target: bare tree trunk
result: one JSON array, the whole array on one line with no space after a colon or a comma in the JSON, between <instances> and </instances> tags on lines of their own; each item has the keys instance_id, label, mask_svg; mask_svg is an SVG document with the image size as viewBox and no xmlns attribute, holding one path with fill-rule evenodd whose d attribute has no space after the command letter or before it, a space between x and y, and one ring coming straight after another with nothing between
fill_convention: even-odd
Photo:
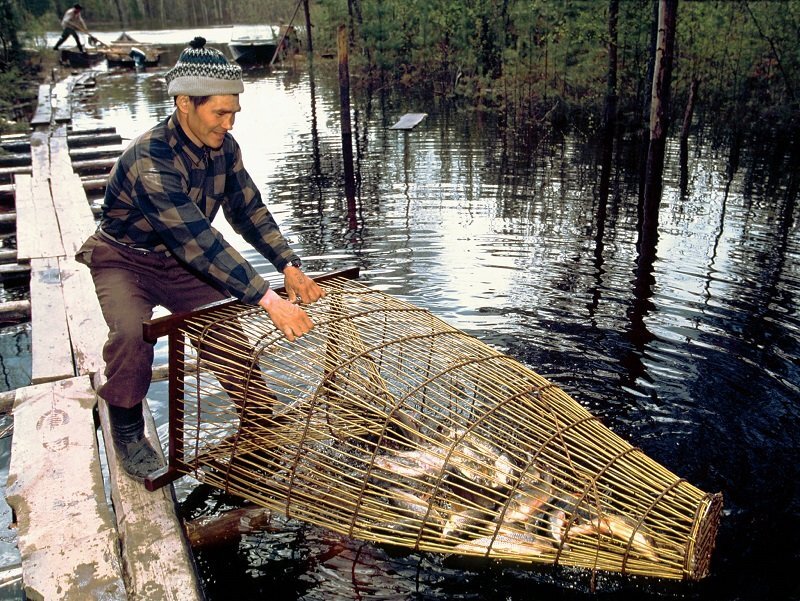
<instances>
[{"instance_id":1,"label":"bare tree trunk","mask_svg":"<svg viewBox=\"0 0 800 601\"><path fill-rule=\"evenodd\" d=\"M643 220L643 229L654 233L657 226L658 210L660 199L668 121L671 82L678 0L659 0L659 17L655 67L652 86L648 153L646 166Z\"/></svg>"},{"instance_id":2,"label":"bare tree trunk","mask_svg":"<svg viewBox=\"0 0 800 601\"><path fill-rule=\"evenodd\" d=\"M353 163L352 132L350 109L349 55L348 50L348 35L346 26L340 24L338 32L338 45L339 77L341 112L341 127L345 191L348 207L348 213L351 227L355 226L356 221L355 206L355 184Z\"/></svg>"}]
</instances>

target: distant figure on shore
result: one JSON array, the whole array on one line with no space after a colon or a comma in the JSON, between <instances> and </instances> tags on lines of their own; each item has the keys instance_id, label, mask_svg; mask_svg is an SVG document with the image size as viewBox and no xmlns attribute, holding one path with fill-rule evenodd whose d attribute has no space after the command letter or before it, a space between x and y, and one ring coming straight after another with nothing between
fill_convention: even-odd
<instances>
[{"instance_id":1,"label":"distant figure on shore","mask_svg":"<svg viewBox=\"0 0 800 601\"><path fill-rule=\"evenodd\" d=\"M54 50L58 50L60 46L69 36L73 37L80 52L84 52L78 33L80 31L88 34L88 28L85 23L81 14L82 7L78 2L65 12L61 22L63 29L61 36L54 46Z\"/></svg>"}]
</instances>

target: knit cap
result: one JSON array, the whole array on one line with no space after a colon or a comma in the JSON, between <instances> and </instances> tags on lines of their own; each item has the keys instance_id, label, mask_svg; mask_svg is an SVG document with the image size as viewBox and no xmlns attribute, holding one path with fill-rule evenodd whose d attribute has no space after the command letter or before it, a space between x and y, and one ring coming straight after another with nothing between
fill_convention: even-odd
<instances>
[{"instance_id":1,"label":"knit cap","mask_svg":"<svg viewBox=\"0 0 800 601\"><path fill-rule=\"evenodd\" d=\"M230 63L222 53L215 49L205 47L206 39L198 36L191 41L188 47L182 51L175 66L167 72L165 76L167 83L169 96L185 95L194 96L204 96L234 94L239 94L243 92L242 71L241 67L234 63Z\"/></svg>"}]
</instances>

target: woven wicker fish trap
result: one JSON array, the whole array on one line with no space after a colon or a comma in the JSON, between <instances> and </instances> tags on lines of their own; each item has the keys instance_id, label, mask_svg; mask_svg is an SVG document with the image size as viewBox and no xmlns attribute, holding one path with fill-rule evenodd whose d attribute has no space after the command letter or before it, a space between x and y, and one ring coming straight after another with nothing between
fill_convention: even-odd
<instances>
[{"instance_id":1,"label":"woven wicker fish trap","mask_svg":"<svg viewBox=\"0 0 800 601\"><path fill-rule=\"evenodd\" d=\"M337 274L321 282L328 296L306 309L316 325L312 332L291 344L276 330L264 310L229 302L163 323L151 322L150 338L168 332L170 340L169 468L147 484L151 489L184 474L286 515L354 538L437 553L470 555L542 565L560 565L671 579L697 580L707 575L722 506L722 495L705 493L674 474L613 433L561 389L518 362L417 307Z\"/></svg>"}]
</instances>

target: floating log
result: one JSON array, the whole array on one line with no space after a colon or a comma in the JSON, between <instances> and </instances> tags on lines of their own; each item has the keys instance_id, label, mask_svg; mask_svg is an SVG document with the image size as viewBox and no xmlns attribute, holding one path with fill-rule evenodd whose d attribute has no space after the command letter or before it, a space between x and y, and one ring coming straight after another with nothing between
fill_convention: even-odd
<instances>
[{"instance_id":1,"label":"floating log","mask_svg":"<svg viewBox=\"0 0 800 601\"><path fill-rule=\"evenodd\" d=\"M183 523L188 542L194 550L217 546L233 542L243 534L262 531L275 532L283 530L286 524L280 522L276 522L274 513L266 508L253 505L229 511L219 516L205 517Z\"/></svg>"},{"instance_id":2,"label":"floating log","mask_svg":"<svg viewBox=\"0 0 800 601\"><path fill-rule=\"evenodd\" d=\"M0 154L0 166L8 167L15 166L31 165L31 158L29 153L7 153L5 154Z\"/></svg>"},{"instance_id":3,"label":"floating log","mask_svg":"<svg viewBox=\"0 0 800 601\"><path fill-rule=\"evenodd\" d=\"M81 178L82 184L85 191L103 190L106 188L108 179L107 176L87 176Z\"/></svg>"},{"instance_id":4,"label":"floating log","mask_svg":"<svg viewBox=\"0 0 800 601\"><path fill-rule=\"evenodd\" d=\"M121 154L124 149L121 145L114 146L77 148L69 151L70 158L74 161L81 161L105 158L116 158Z\"/></svg>"},{"instance_id":5,"label":"floating log","mask_svg":"<svg viewBox=\"0 0 800 601\"><path fill-rule=\"evenodd\" d=\"M112 134L116 134L116 128L113 126L104 126L93 128L74 129L72 126L67 126L67 136L86 136L91 135Z\"/></svg>"},{"instance_id":6,"label":"floating log","mask_svg":"<svg viewBox=\"0 0 800 601\"><path fill-rule=\"evenodd\" d=\"M20 300L18 301L11 301L0 303L0 322L20 322L29 320L31 315L31 304L29 300Z\"/></svg>"},{"instance_id":7,"label":"floating log","mask_svg":"<svg viewBox=\"0 0 800 601\"><path fill-rule=\"evenodd\" d=\"M9 263L16 262L17 258L17 254L16 250L12 249L0 249L0 263L5 264Z\"/></svg>"},{"instance_id":8,"label":"floating log","mask_svg":"<svg viewBox=\"0 0 800 601\"><path fill-rule=\"evenodd\" d=\"M32 174L32 169L30 165L25 166L7 167L0 167L0 180L4 181L8 183L14 175L19 174Z\"/></svg>"},{"instance_id":9,"label":"floating log","mask_svg":"<svg viewBox=\"0 0 800 601\"><path fill-rule=\"evenodd\" d=\"M117 144L122 144L122 137L116 133L109 133L105 134L68 134L67 138L69 149L83 147Z\"/></svg>"},{"instance_id":10,"label":"floating log","mask_svg":"<svg viewBox=\"0 0 800 601\"><path fill-rule=\"evenodd\" d=\"M110 171L117 159L114 157L112 158L103 158L90 160L74 161L72 163L72 167L75 172L79 174L106 172Z\"/></svg>"},{"instance_id":11,"label":"floating log","mask_svg":"<svg viewBox=\"0 0 800 601\"><path fill-rule=\"evenodd\" d=\"M4 264L0 265L0 281L7 281L20 279L23 277L29 277L31 269L29 265L24 265L16 263L18 264Z\"/></svg>"},{"instance_id":12,"label":"floating log","mask_svg":"<svg viewBox=\"0 0 800 601\"><path fill-rule=\"evenodd\" d=\"M0 143L0 147L7 152L30 153L30 143L29 138L27 135L24 139L12 140L3 139Z\"/></svg>"}]
</instances>

